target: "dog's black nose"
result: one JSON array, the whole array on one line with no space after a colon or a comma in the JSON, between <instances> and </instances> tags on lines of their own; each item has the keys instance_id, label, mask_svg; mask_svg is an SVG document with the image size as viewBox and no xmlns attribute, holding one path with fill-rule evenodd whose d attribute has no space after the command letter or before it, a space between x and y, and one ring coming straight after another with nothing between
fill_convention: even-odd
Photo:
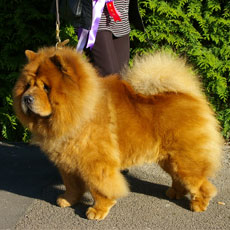
<instances>
[{"instance_id":1,"label":"dog's black nose","mask_svg":"<svg viewBox=\"0 0 230 230\"><path fill-rule=\"evenodd\" d=\"M34 99L31 95L27 95L26 97L25 95L23 99L26 105L29 105L33 103Z\"/></svg>"}]
</instances>

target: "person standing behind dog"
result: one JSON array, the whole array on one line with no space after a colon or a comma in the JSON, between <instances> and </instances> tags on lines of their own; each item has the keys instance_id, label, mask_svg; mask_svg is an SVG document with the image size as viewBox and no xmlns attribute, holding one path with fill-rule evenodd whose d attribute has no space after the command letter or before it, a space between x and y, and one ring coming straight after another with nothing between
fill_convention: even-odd
<instances>
[{"instance_id":1,"label":"person standing behind dog","mask_svg":"<svg viewBox=\"0 0 230 230\"><path fill-rule=\"evenodd\" d=\"M120 15L120 20L112 17L106 4L104 8L99 25L99 26L96 38L94 45L92 49L88 49L89 56L92 63L98 68L101 75L104 76L116 73L120 73L124 66L128 64L130 56L130 41L129 37L130 29L130 22L138 23L142 30L144 29L140 16L138 8L137 0L114 0L114 5L116 9ZM136 16L135 21L132 20L135 13Z\"/></svg>"},{"instance_id":2,"label":"person standing behind dog","mask_svg":"<svg viewBox=\"0 0 230 230\"><path fill-rule=\"evenodd\" d=\"M62 15L63 8L69 7L68 11L72 14L71 22L72 24L78 32L79 42L77 47L77 51L85 50L87 55L96 68L98 69L101 76L117 73L119 74L123 67L128 64L130 55L130 42L129 38L130 28L130 23L134 25L135 28L144 32L144 26L139 12L137 0L66 0L62 0L60 4L60 10Z\"/></svg>"}]
</instances>

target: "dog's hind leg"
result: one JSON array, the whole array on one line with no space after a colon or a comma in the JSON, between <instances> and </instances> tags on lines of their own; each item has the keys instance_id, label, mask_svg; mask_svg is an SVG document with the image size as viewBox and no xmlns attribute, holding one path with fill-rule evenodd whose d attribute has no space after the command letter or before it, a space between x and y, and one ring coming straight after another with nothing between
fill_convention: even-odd
<instances>
[{"instance_id":1,"label":"dog's hind leg","mask_svg":"<svg viewBox=\"0 0 230 230\"><path fill-rule=\"evenodd\" d=\"M186 193L190 193L191 197L191 201L190 206L191 210L197 212L205 211L212 197L216 196L216 190L215 186L210 183L207 178L204 168L208 167L207 166L207 161L206 164L201 161L200 162L196 162L191 159L190 162L187 158L183 161L177 161L170 156L165 160L159 163L160 165L166 172L170 174L173 179L172 186L166 193L167 196L172 199L179 199L183 197Z\"/></svg>"},{"instance_id":2,"label":"dog's hind leg","mask_svg":"<svg viewBox=\"0 0 230 230\"><path fill-rule=\"evenodd\" d=\"M171 176L172 180L172 185L166 192L166 196L170 198L171 199L180 199L184 197L188 192L185 187L181 180L178 176L177 174L178 172L178 168L172 157L169 154L168 157L162 161L159 162L159 164L164 171L165 171Z\"/></svg>"},{"instance_id":3,"label":"dog's hind leg","mask_svg":"<svg viewBox=\"0 0 230 230\"><path fill-rule=\"evenodd\" d=\"M181 184L181 182L172 178L172 187L171 187L167 190L166 195L171 199L177 199L177 200L181 199L187 194L187 190L185 189L184 185Z\"/></svg>"},{"instance_id":4,"label":"dog's hind leg","mask_svg":"<svg viewBox=\"0 0 230 230\"><path fill-rule=\"evenodd\" d=\"M216 195L217 191L214 185L210 183L207 179L203 179L203 180L200 184L200 186L195 186L191 184L187 183L189 184L187 186L191 194L191 201L190 206L191 210L197 212L201 212L206 210L209 204L209 201Z\"/></svg>"},{"instance_id":5,"label":"dog's hind leg","mask_svg":"<svg viewBox=\"0 0 230 230\"><path fill-rule=\"evenodd\" d=\"M79 201L83 194L86 190L85 185L83 181L78 175L67 173L62 170L59 170L64 184L66 188L66 190L64 194L60 195L57 199L57 204L61 207L66 207L71 206L75 204Z\"/></svg>"},{"instance_id":6,"label":"dog's hind leg","mask_svg":"<svg viewBox=\"0 0 230 230\"><path fill-rule=\"evenodd\" d=\"M206 210L212 197L213 197L217 194L215 186L210 183L207 179L203 178L196 178L190 177L186 178L186 177L180 180L184 182L181 182L177 181L177 182L173 180L172 187L167 190L166 194L167 196L172 199L179 199L183 197L188 191L191 195L190 208L193 211L197 212L201 212Z\"/></svg>"}]
</instances>

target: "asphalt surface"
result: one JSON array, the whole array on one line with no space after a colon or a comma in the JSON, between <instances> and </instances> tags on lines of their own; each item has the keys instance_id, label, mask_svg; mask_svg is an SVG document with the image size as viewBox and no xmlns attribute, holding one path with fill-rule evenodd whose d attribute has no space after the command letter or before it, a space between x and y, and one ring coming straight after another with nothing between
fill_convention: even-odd
<instances>
[{"instance_id":1,"label":"asphalt surface","mask_svg":"<svg viewBox=\"0 0 230 230\"><path fill-rule=\"evenodd\" d=\"M222 168L215 179L212 180L218 189L218 194L211 202L206 212L200 213L194 213L189 210L189 200L187 196L183 200L175 201L168 200L165 193L171 182L170 177L165 173L156 165L146 165L139 167L132 168L126 176L131 188L131 192L127 197L120 199L110 212L106 219L102 221L97 221L87 220L85 214L86 210L93 202L90 194L86 194L80 203L73 207L63 208L56 206L55 201L57 196L62 193L64 189L57 171L40 150L36 147L18 143L10 144L0 142L0 230L10 230L14 229L19 230L89 230L147 230L154 229L181 230L206 229L210 230L219 229L230 229L230 146L226 144L223 148L224 154Z\"/></svg>"}]
</instances>

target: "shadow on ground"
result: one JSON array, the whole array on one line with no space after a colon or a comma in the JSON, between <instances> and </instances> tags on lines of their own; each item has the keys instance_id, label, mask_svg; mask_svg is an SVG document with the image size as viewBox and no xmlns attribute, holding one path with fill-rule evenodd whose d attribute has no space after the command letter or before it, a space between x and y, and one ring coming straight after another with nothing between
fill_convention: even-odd
<instances>
[{"instance_id":1,"label":"shadow on ground","mask_svg":"<svg viewBox=\"0 0 230 230\"><path fill-rule=\"evenodd\" d=\"M24 144L12 144L0 143L0 190L6 191L27 197L44 200L56 206L56 197L64 191L53 185L61 184L61 180L56 169L48 160L38 147ZM129 183L131 192L142 194L155 197L159 199L168 199L165 194L168 186L146 181L136 178L128 172L125 176ZM89 206L88 201L83 199L82 202L74 206L75 211L81 218L85 218L85 212ZM173 201L175 204L189 210L189 201L185 196L185 199ZM49 187L47 195L47 187Z\"/></svg>"},{"instance_id":2,"label":"shadow on ground","mask_svg":"<svg viewBox=\"0 0 230 230\"><path fill-rule=\"evenodd\" d=\"M48 160L38 147L33 146L29 146L25 144L12 144L0 143L0 190L6 191L27 197L34 198L40 198L41 194L41 189L45 186L54 181L60 180L58 173L56 169Z\"/></svg>"}]
</instances>

